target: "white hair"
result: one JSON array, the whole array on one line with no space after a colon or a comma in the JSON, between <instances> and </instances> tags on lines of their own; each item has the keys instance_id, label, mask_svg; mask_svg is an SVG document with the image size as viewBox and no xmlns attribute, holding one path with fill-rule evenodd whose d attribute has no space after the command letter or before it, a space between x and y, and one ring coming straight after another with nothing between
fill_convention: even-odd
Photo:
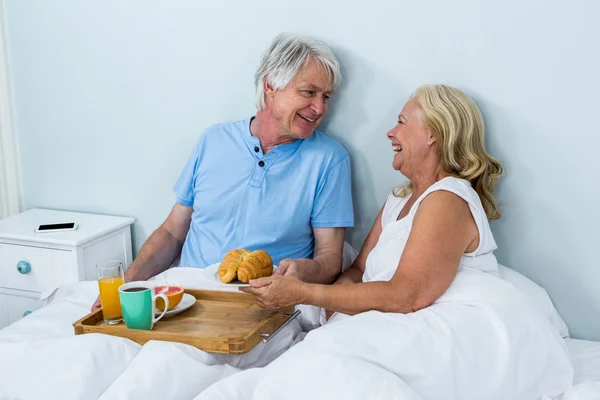
<instances>
[{"instance_id":1,"label":"white hair","mask_svg":"<svg viewBox=\"0 0 600 400\"><path fill-rule=\"evenodd\" d=\"M300 70L312 59L318 62L329 74L332 88L338 87L342 78L338 61L329 46L324 42L308 36L298 36L286 33L281 33L275 37L263 54L258 68L255 74L256 98L256 108L261 112L266 106L265 102L264 83L265 79L274 90L284 90Z\"/></svg>"}]
</instances>

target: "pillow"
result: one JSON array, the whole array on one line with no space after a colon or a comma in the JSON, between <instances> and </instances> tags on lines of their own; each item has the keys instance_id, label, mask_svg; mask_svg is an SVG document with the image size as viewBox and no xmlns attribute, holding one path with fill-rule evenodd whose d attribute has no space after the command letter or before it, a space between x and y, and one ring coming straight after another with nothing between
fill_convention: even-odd
<instances>
[{"instance_id":1,"label":"pillow","mask_svg":"<svg viewBox=\"0 0 600 400\"><path fill-rule=\"evenodd\" d=\"M541 287L534 282L518 272L507 267L499 264L499 268L500 276L506 281L512 284L532 300L549 320L551 324L563 338L569 337L569 333L568 328L564 321L555 308L546 290Z\"/></svg>"}]
</instances>

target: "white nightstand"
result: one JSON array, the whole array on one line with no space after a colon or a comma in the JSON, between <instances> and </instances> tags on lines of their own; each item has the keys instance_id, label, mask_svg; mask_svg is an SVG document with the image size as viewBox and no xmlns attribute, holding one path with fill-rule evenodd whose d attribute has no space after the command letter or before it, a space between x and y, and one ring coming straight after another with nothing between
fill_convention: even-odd
<instances>
[{"instance_id":1,"label":"white nightstand","mask_svg":"<svg viewBox=\"0 0 600 400\"><path fill-rule=\"evenodd\" d=\"M110 260L121 260L126 268L132 260L130 225L135 221L131 218L39 209L33 209L0 221L0 328L8 325L40 307L40 293L71 282L98 279L95 267L98 262ZM41 224L60 223L63 222L77 222L78 230L52 233L35 233L36 228Z\"/></svg>"}]
</instances>

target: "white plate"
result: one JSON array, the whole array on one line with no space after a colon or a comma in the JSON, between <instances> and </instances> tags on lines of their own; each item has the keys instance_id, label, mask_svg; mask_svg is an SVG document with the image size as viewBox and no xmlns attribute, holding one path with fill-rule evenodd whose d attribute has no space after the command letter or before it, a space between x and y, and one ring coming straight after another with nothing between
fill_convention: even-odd
<instances>
[{"instance_id":1,"label":"white plate","mask_svg":"<svg viewBox=\"0 0 600 400\"><path fill-rule=\"evenodd\" d=\"M220 279L218 275L218 269L221 263L220 262L211 265L207 267L203 270L206 279L207 279L214 283L227 287L247 287L251 285L246 284L238 280L237 279L229 283L223 283Z\"/></svg>"},{"instance_id":2,"label":"white plate","mask_svg":"<svg viewBox=\"0 0 600 400\"><path fill-rule=\"evenodd\" d=\"M183 298L177 306L170 310L166 312L164 317L170 317L178 314L188 309L194 305L196 301L195 297L187 293L184 293ZM160 316L163 312L159 310L156 310L156 316Z\"/></svg>"},{"instance_id":3,"label":"white plate","mask_svg":"<svg viewBox=\"0 0 600 400\"><path fill-rule=\"evenodd\" d=\"M203 270L206 279L212 282L221 286L228 287L247 287L251 285L246 284L236 279L230 283L223 283L220 279L218 275L218 269L221 263L217 263L210 265ZM274 265L274 270L276 267Z\"/></svg>"}]
</instances>

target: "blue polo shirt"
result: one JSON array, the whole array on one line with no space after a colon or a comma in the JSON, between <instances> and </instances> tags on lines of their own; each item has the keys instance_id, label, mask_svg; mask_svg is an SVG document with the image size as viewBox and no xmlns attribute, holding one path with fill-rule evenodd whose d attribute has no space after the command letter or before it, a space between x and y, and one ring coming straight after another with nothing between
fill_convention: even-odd
<instances>
[{"instance_id":1,"label":"blue polo shirt","mask_svg":"<svg viewBox=\"0 0 600 400\"><path fill-rule=\"evenodd\" d=\"M314 237L312 228L349 227L354 226L349 155L340 143L316 130L310 138L279 146L264 155L259 139L250 134L250 119L211 126L202 134L174 187L177 203L193 207L191 225L183 247L180 265L203 268L220 261L229 250L239 248L268 251L276 265L284 258L311 258L314 251Z\"/></svg>"}]
</instances>

